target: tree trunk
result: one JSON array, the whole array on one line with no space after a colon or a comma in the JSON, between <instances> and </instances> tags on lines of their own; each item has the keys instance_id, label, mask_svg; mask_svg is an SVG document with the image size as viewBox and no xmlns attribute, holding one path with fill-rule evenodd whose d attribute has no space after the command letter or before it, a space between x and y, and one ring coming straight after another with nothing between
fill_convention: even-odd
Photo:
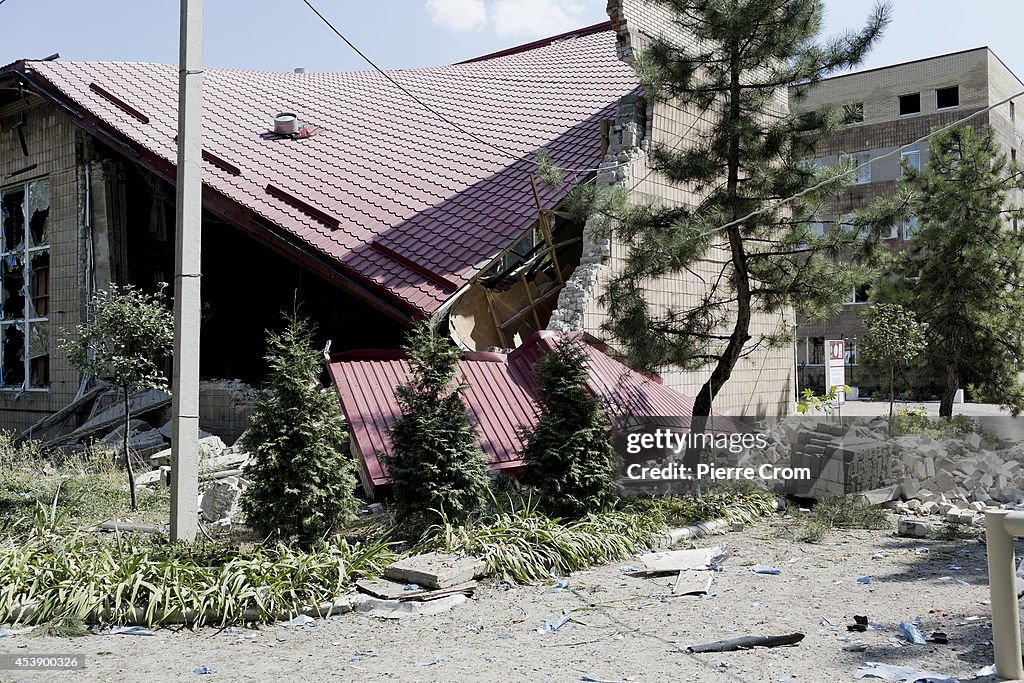
<instances>
[{"instance_id":1,"label":"tree trunk","mask_svg":"<svg viewBox=\"0 0 1024 683\"><path fill-rule=\"evenodd\" d=\"M123 440L123 458L127 473L130 492L131 506L132 512L138 509L134 475L129 448L130 399L128 387L122 387L124 400L124 415Z\"/></svg>"},{"instance_id":2,"label":"tree trunk","mask_svg":"<svg viewBox=\"0 0 1024 683\"><path fill-rule=\"evenodd\" d=\"M946 367L946 377L941 396L939 416L948 418L952 417L952 408L955 395L959 388L959 383L956 371L955 366L952 362L947 362Z\"/></svg>"},{"instance_id":3,"label":"tree trunk","mask_svg":"<svg viewBox=\"0 0 1024 683\"><path fill-rule=\"evenodd\" d=\"M690 428L691 433L704 433L712 408L714 399L727 381L741 356L746 342L750 339L749 330L751 319L751 297L747 257L744 248L740 225L734 225L726 229L730 250L730 258L734 273L732 280L735 286L736 304L736 316L728 342L709 378L702 387L695 400ZM739 133L732 133L727 163L727 191L733 205L730 218L734 221L743 215L743 211L736 203L739 181L740 158L741 154ZM737 123L741 118L741 70L738 60L734 58L731 68L728 121ZM707 452L701 447L687 446L683 464L691 474ZM734 57L739 53L739 45L733 44L731 52ZM699 482L695 482L695 491L699 492Z\"/></svg>"},{"instance_id":4,"label":"tree trunk","mask_svg":"<svg viewBox=\"0 0 1024 683\"><path fill-rule=\"evenodd\" d=\"M889 384L890 390L889 421L888 432L890 436L892 433L892 423L894 408L895 373L895 368L894 363L890 362L890 380Z\"/></svg>"}]
</instances>

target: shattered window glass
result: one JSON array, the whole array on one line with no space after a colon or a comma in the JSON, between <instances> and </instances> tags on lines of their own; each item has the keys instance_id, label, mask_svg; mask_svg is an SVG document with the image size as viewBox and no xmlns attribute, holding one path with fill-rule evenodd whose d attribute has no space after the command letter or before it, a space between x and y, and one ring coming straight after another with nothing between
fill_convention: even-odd
<instances>
[{"instance_id":1,"label":"shattered window glass","mask_svg":"<svg viewBox=\"0 0 1024 683\"><path fill-rule=\"evenodd\" d=\"M0 388L18 390L45 388L49 386L50 323L49 318L49 239L50 181L44 178L13 187L0 190L0 347Z\"/></svg>"}]
</instances>

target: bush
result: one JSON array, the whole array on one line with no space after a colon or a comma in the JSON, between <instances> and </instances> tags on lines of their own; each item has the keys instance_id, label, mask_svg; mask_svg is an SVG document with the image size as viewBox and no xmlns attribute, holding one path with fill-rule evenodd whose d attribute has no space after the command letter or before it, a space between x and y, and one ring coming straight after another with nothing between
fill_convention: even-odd
<instances>
[{"instance_id":1,"label":"bush","mask_svg":"<svg viewBox=\"0 0 1024 683\"><path fill-rule=\"evenodd\" d=\"M461 352L431 325L422 324L411 331L405 347L412 371L408 382L395 388L402 414L393 424L389 432L393 445L393 455L386 459L398 522L415 531L434 522L443 516L460 522L482 506L488 491L488 459L479 446L480 441L461 398L464 385L454 384Z\"/></svg>"},{"instance_id":2,"label":"bush","mask_svg":"<svg viewBox=\"0 0 1024 683\"><path fill-rule=\"evenodd\" d=\"M324 357L313 345L313 329L309 322L292 313L286 316L286 328L280 333L269 333L267 361L269 368L267 387L258 394L243 445L256 454L255 462L246 472L251 484L240 499L249 526L261 533L297 538L308 543L338 529L355 517L358 507L354 492L356 481L353 462L347 453L347 438L335 390L321 387L319 378Z\"/></svg>"},{"instance_id":3,"label":"bush","mask_svg":"<svg viewBox=\"0 0 1024 683\"><path fill-rule=\"evenodd\" d=\"M612 445L611 430L600 399L591 392L587 384L586 355L579 341L564 338L558 342L554 350L539 361L535 369L538 385L540 416L535 428L523 432L524 482L537 488L542 493L541 506L553 514L575 517L594 511L607 509L614 504L621 474L621 462Z\"/></svg>"}]
</instances>

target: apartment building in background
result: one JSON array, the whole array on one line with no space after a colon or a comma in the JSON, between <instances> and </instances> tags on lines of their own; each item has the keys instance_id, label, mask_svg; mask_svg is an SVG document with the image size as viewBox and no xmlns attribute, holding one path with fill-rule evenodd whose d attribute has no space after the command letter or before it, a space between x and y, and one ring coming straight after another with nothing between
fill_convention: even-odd
<instances>
[{"instance_id":1,"label":"apartment building in background","mask_svg":"<svg viewBox=\"0 0 1024 683\"><path fill-rule=\"evenodd\" d=\"M830 214L821 216L814 226L818 231L841 229L850 213L897 189L903 162L920 169L928 162L928 142L913 145L889 157L881 157L918 140L931 131L977 113L968 124L980 129L990 125L1009 158L1016 159L1024 147L1024 97L1016 97L987 111L983 111L1024 91L1024 82L986 46L974 49L837 76L815 85L799 94L795 88L790 91L790 109L795 112L831 107L842 111L846 122L841 130L820 140L816 148L815 162L827 166L848 158L859 164L867 162L834 203ZM882 383L858 362L858 341L866 332L860 313L869 296L869 287L852 288L840 314L820 321L798 318L795 355L799 388L824 389L826 340L841 339L846 342L846 383L858 390L874 390ZM913 217L884 236L887 246L896 253L907 247L918 224ZM930 383L928 377L916 377L912 383L925 392ZM1020 196L1010 199L1019 204Z\"/></svg>"}]
</instances>

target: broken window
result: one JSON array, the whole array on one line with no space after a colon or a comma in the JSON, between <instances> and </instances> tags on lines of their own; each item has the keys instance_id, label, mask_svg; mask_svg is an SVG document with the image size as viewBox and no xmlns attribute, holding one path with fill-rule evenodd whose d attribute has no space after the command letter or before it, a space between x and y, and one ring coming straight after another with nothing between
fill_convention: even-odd
<instances>
[{"instance_id":1,"label":"broken window","mask_svg":"<svg viewBox=\"0 0 1024 683\"><path fill-rule=\"evenodd\" d=\"M959 86L950 86L952 87L941 88L936 90L936 108L939 109L958 107L960 103L959 98Z\"/></svg>"},{"instance_id":2,"label":"broken window","mask_svg":"<svg viewBox=\"0 0 1024 683\"><path fill-rule=\"evenodd\" d=\"M919 172L921 171L921 152L919 147L915 146L901 151L901 161L907 166ZM901 168L901 176L903 172Z\"/></svg>"},{"instance_id":3,"label":"broken window","mask_svg":"<svg viewBox=\"0 0 1024 683\"><path fill-rule=\"evenodd\" d=\"M914 93L905 95L899 96L899 112L900 116L920 113L921 109L920 93Z\"/></svg>"},{"instance_id":4,"label":"broken window","mask_svg":"<svg viewBox=\"0 0 1024 683\"><path fill-rule=\"evenodd\" d=\"M49 228L50 194L49 180L44 178L0 191L0 301L0 389L39 389L49 387L50 326L49 321Z\"/></svg>"}]
</instances>

